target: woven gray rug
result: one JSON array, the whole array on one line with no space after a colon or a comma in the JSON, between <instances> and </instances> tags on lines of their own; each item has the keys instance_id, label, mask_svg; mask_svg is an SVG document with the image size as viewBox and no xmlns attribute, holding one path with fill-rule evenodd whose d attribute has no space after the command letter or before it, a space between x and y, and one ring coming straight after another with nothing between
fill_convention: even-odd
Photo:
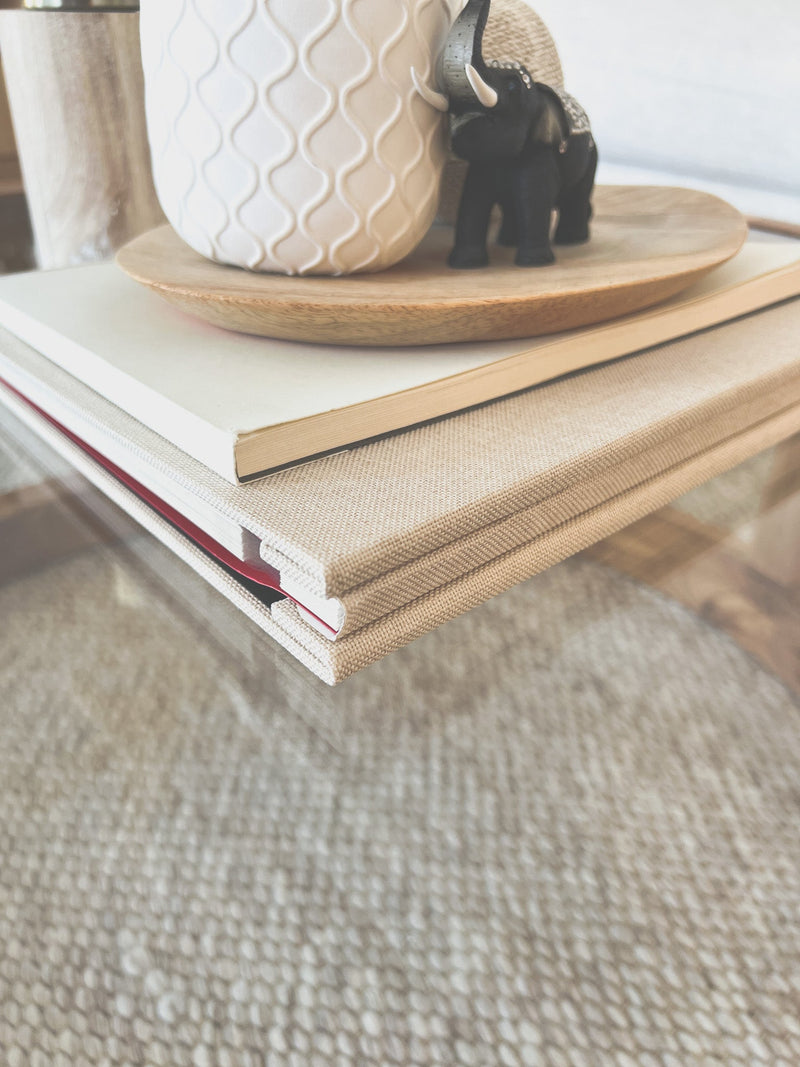
<instances>
[{"instance_id":1,"label":"woven gray rug","mask_svg":"<svg viewBox=\"0 0 800 1067\"><path fill-rule=\"evenodd\" d=\"M800 712L797 700L733 644L674 604L585 560L566 563L424 638L333 691L315 683L185 573L181 597L163 591L124 549L102 549L0 590L0 1062L9 1067L318 1067L362 1065L462 1065L466 1067L604 1067L795 1066L800 1060ZM182 574L162 558L163 574Z\"/></svg>"}]
</instances>

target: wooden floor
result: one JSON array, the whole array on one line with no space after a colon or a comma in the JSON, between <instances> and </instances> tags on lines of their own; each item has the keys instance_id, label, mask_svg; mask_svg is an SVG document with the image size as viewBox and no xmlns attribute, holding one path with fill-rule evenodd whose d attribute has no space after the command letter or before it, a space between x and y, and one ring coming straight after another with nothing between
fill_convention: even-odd
<instances>
[{"instance_id":1,"label":"wooden floor","mask_svg":"<svg viewBox=\"0 0 800 1067\"><path fill-rule=\"evenodd\" d=\"M110 543L134 532L139 528L77 474L65 481L50 478L0 493L0 586L19 579L101 543Z\"/></svg>"},{"instance_id":2,"label":"wooden floor","mask_svg":"<svg viewBox=\"0 0 800 1067\"><path fill-rule=\"evenodd\" d=\"M588 549L583 556L603 563L678 600L714 626L728 633L734 640L800 695L800 436L796 436L771 452L768 477L747 491L759 494L753 505L756 514L739 523L716 524L693 514L684 498ZM715 484L711 483L692 494L713 494Z\"/></svg>"}]
</instances>

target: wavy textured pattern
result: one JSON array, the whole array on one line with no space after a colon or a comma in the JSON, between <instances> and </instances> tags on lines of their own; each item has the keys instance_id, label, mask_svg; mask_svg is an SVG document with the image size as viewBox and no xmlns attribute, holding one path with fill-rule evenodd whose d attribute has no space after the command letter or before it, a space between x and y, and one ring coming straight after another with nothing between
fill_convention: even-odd
<instances>
[{"instance_id":1,"label":"wavy textured pattern","mask_svg":"<svg viewBox=\"0 0 800 1067\"><path fill-rule=\"evenodd\" d=\"M460 0L263 0L143 0L141 12L142 53L145 74L147 118L156 188L163 208L174 228L195 250L212 259L257 270L296 274L340 274L384 269L408 254L424 235L435 214L446 153L446 130L442 116L417 97L411 79L412 67L432 81L436 58Z\"/></svg>"}]
</instances>

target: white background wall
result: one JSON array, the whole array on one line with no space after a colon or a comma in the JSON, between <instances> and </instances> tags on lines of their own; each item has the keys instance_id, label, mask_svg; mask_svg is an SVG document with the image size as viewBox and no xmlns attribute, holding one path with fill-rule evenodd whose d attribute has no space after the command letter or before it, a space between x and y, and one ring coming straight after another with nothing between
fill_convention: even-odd
<instances>
[{"instance_id":1,"label":"white background wall","mask_svg":"<svg viewBox=\"0 0 800 1067\"><path fill-rule=\"evenodd\" d=\"M710 188L738 204L744 211L800 222L800 0L544 0L528 0L546 22L555 39L565 68L566 86L585 106L593 122L602 161L600 180L655 180Z\"/></svg>"}]
</instances>

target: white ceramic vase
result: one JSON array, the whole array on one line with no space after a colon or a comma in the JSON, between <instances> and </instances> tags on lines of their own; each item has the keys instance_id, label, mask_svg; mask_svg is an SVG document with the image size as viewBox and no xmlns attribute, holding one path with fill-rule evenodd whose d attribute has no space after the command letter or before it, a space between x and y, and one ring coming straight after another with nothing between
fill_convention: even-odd
<instances>
[{"instance_id":1,"label":"white ceramic vase","mask_svg":"<svg viewBox=\"0 0 800 1067\"><path fill-rule=\"evenodd\" d=\"M169 221L186 242L207 258L256 270L294 274L341 274L384 269L403 258L418 244L434 218L446 153L446 120L414 90L412 67L422 81L433 84L436 59L462 0L142 0L140 17L148 131L157 194Z\"/></svg>"}]
</instances>

